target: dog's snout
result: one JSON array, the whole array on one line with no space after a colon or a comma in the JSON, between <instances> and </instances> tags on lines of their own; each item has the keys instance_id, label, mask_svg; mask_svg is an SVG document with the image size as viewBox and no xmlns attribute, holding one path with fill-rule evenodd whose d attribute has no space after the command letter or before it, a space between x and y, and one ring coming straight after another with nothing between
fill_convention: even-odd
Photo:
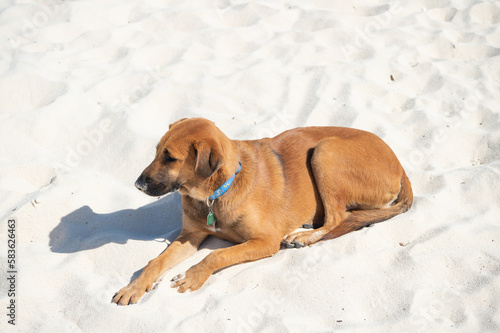
<instances>
[{"instance_id":1,"label":"dog's snout","mask_svg":"<svg viewBox=\"0 0 500 333\"><path fill-rule=\"evenodd\" d=\"M135 183L136 188L142 191L146 191L148 189L148 185L151 184L152 180L151 178L144 175L141 175L137 180Z\"/></svg>"}]
</instances>

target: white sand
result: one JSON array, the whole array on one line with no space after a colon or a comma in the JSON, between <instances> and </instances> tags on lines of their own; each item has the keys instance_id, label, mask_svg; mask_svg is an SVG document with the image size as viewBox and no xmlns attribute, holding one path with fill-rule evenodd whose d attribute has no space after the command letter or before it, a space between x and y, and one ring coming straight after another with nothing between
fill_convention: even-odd
<instances>
[{"instance_id":1,"label":"white sand","mask_svg":"<svg viewBox=\"0 0 500 333\"><path fill-rule=\"evenodd\" d=\"M0 332L334 332L500 332L500 2L463 0L369 1L317 1L173 0L112 1L6 0L0 6L0 211L2 226L0 255L1 281ZM304 249L283 250L271 258L228 268L212 276L198 292L181 294L170 288L169 280L202 259L212 250L230 244L211 238L196 256L166 273L162 282L137 305L122 308L110 303L112 297L178 234L181 223L180 197L176 193L159 199L144 196L132 184L152 158L156 142L174 120L197 115L212 119L230 138L243 139L274 135L286 129L308 125L334 125L361 128L378 134L394 149L412 181L415 198L412 210L387 222ZM15 328L7 323L7 220L16 217L18 271Z\"/></svg>"}]
</instances>

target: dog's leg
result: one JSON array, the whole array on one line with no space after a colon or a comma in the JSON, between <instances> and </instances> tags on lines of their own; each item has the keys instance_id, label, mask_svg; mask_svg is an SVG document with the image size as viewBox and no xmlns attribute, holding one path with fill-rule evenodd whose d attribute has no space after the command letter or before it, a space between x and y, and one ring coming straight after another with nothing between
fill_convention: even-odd
<instances>
[{"instance_id":1,"label":"dog's leg","mask_svg":"<svg viewBox=\"0 0 500 333\"><path fill-rule=\"evenodd\" d=\"M317 144L311 159L311 168L313 172L318 192L323 202L324 212L324 222L322 226L317 229L294 233L288 235L283 239L282 243L286 248L301 247L310 245L320 240L332 229L339 225L346 216L346 191L344 184L349 175L342 166L344 159L340 156L341 152L337 146L343 146L339 139L326 139ZM335 151L335 155L331 154Z\"/></svg>"},{"instance_id":2,"label":"dog's leg","mask_svg":"<svg viewBox=\"0 0 500 333\"><path fill-rule=\"evenodd\" d=\"M177 239L163 252L156 258L150 261L138 277L127 286L123 288L114 295L112 302L121 305L135 304L141 298L146 291L150 291L153 287L153 285L166 271L189 257L196 252L199 246L208 235L198 232L187 232L183 230Z\"/></svg>"},{"instance_id":3,"label":"dog's leg","mask_svg":"<svg viewBox=\"0 0 500 333\"><path fill-rule=\"evenodd\" d=\"M380 153L389 148L383 145L375 155L368 144L357 143L353 140L342 140L330 138L322 141L318 144L311 159L311 165L319 192L325 208L325 221L323 226L315 230L296 233L285 237L283 242L286 247L300 247L312 244L322 239L331 239L372 224L389 219L407 210L411 205L413 197L409 180L393 154ZM348 205L354 210L346 212Z\"/></svg>"},{"instance_id":4,"label":"dog's leg","mask_svg":"<svg viewBox=\"0 0 500 333\"><path fill-rule=\"evenodd\" d=\"M193 291L197 290L202 286L212 273L222 268L241 263L252 261L271 256L278 252L280 247L279 240L271 239L260 240L254 239L228 248L220 249L214 251L198 264L190 268L187 272L172 279L172 288L178 288L178 292L184 292L188 290Z\"/></svg>"}]
</instances>

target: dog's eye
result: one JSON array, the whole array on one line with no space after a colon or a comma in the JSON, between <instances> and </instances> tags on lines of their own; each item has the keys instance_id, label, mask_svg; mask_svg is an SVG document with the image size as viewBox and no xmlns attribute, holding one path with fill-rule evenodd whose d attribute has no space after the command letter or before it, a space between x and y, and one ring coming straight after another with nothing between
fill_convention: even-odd
<instances>
[{"instance_id":1,"label":"dog's eye","mask_svg":"<svg viewBox=\"0 0 500 333\"><path fill-rule=\"evenodd\" d=\"M177 159L173 158L169 153L167 149L164 149L164 155L163 153L164 162L167 163L177 161Z\"/></svg>"}]
</instances>

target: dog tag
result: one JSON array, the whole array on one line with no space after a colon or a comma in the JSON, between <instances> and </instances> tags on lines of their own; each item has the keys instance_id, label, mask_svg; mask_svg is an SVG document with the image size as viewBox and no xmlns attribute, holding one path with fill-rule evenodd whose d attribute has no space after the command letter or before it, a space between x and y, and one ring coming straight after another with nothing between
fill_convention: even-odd
<instances>
[{"instance_id":1,"label":"dog tag","mask_svg":"<svg viewBox=\"0 0 500 333\"><path fill-rule=\"evenodd\" d=\"M209 214L207 216L207 226L208 226L212 225L215 221L215 217L213 213L214 212L209 212Z\"/></svg>"}]
</instances>

